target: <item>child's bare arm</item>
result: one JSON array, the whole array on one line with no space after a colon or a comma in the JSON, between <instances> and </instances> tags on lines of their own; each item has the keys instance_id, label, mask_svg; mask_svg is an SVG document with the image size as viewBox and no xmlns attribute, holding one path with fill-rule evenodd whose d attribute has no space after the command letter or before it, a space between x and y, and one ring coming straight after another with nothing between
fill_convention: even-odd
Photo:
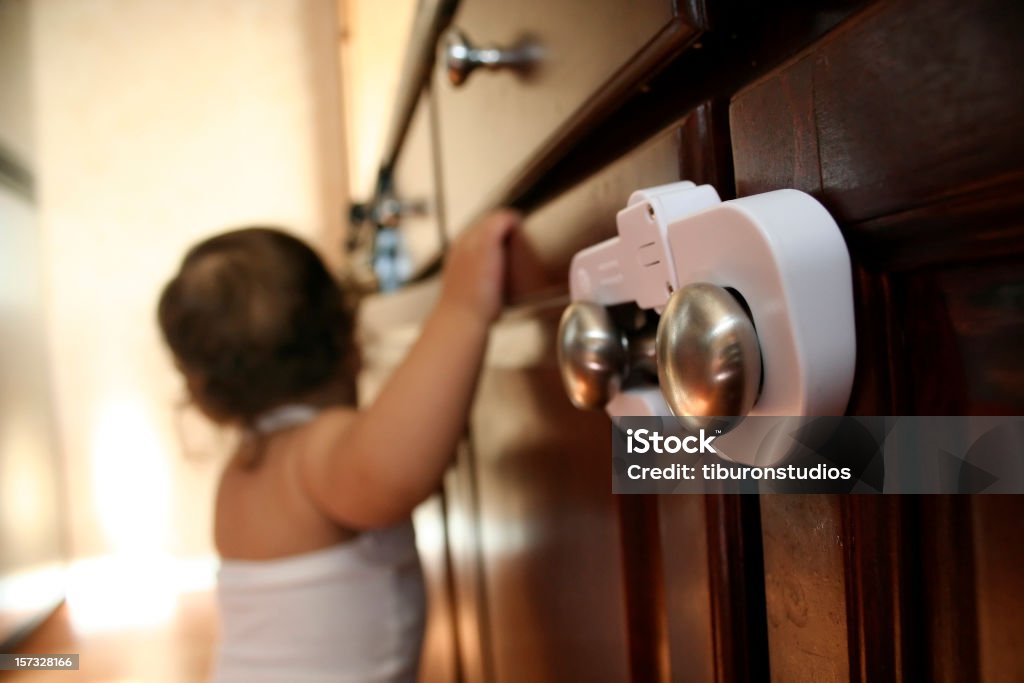
<instances>
[{"instance_id":1,"label":"child's bare arm","mask_svg":"<svg viewBox=\"0 0 1024 683\"><path fill-rule=\"evenodd\" d=\"M501 311L505 263L504 239L518 223L518 215L510 211L498 211L489 215L457 240L448 253L440 299L407 357L393 373L372 405L349 421L318 420L311 430L308 448L304 448L303 477L312 498L324 512L339 522L359 528L384 526L401 520L437 487L462 432L485 351L489 327Z\"/></svg>"}]
</instances>

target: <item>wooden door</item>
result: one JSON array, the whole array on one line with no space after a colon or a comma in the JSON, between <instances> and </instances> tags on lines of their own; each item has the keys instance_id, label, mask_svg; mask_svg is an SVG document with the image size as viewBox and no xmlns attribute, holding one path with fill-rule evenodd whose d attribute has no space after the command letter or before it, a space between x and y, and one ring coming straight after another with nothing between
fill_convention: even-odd
<instances>
[{"instance_id":1,"label":"wooden door","mask_svg":"<svg viewBox=\"0 0 1024 683\"><path fill-rule=\"evenodd\" d=\"M629 187L677 173L678 137L669 130L591 180L531 214L511 247L510 297L516 302L495 328L471 417L469 438L449 488L450 510L462 532L452 531L453 554L464 559L453 565L460 607L475 616L459 634L466 681L622 681L631 678L630 625L624 543L633 530L623 527L618 501L610 494L610 424L603 413L577 411L564 395L554 350L558 321L565 304L566 271L572 255L590 241L614 234L614 211Z\"/></svg>"},{"instance_id":2,"label":"wooden door","mask_svg":"<svg viewBox=\"0 0 1024 683\"><path fill-rule=\"evenodd\" d=\"M835 215L850 248L855 274L859 361L849 413L895 415L1019 415L1024 407L1024 95L1018 81L1024 61L1024 8L1011 2L877 2L730 99L730 126L738 196L791 186L816 196ZM1003 496L874 498L767 496L760 500L771 677L779 681L862 680L1024 680L1024 618L1020 543L1002 545L1024 534L1024 499Z\"/></svg>"},{"instance_id":3,"label":"wooden door","mask_svg":"<svg viewBox=\"0 0 1024 683\"><path fill-rule=\"evenodd\" d=\"M614 681L755 679L768 670L757 500L708 496L612 496L610 470L610 422L602 412L582 412L571 406L562 389L554 351L558 319L566 303L567 266L576 250L615 234L615 214L633 189L685 178L731 183L727 151L710 132L727 125L725 102L705 104L573 188L531 212L511 248L510 296L516 303L496 327L471 418L469 437L446 484L462 673L467 681Z\"/></svg>"},{"instance_id":4,"label":"wooden door","mask_svg":"<svg viewBox=\"0 0 1024 683\"><path fill-rule=\"evenodd\" d=\"M446 681L1024 681L1023 499L1016 496L611 496L609 423L601 414L575 411L562 392L555 365L554 334L566 293L568 263L575 251L614 235L614 215L635 188L686 179L714 184L724 199L791 187L811 193L836 216L853 261L858 352L856 380L847 412L864 415L1008 415L1024 413L1024 91L1018 83L1024 64L1024 6L1009 1L889 0L868 3L837 0L808 9L797 3L709 3L695 40L657 75L618 90L620 98L562 139L535 135L520 157L464 181L480 164L451 149L452 130L480 135L471 152L486 156L489 130L470 117L454 127L450 103L439 106L442 182L446 195L471 189L457 220L445 226L452 235L488 196L512 201L527 213L526 226L513 245L510 293L514 303L496 329L465 441L444 486L454 665ZM515 98L514 78L500 98Z\"/></svg>"}]
</instances>

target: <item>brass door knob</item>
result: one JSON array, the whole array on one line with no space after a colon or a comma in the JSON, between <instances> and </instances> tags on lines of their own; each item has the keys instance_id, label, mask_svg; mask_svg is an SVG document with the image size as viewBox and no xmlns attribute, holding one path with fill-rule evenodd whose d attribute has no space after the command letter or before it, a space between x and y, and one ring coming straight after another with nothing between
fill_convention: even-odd
<instances>
[{"instance_id":1,"label":"brass door knob","mask_svg":"<svg viewBox=\"0 0 1024 683\"><path fill-rule=\"evenodd\" d=\"M603 407L620 389L626 377L634 372L643 373L652 377L656 374L654 336L642 331L628 335L616 325L605 307L591 302L579 301L568 305L562 316L558 333L558 360L564 386L571 401L578 408L598 409Z\"/></svg>"},{"instance_id":2,"label":"brass door knob","mask_svg":"<svg viewBox=\"0 0 1024 683\"><path fill-rule=\"evenodd\" d=\"M708 283L691 283L673 293L659 321L656 340L658 377L661 391L669 407L687 428L694 431L712 426L728 430L735 426L752 408L757 398L761 381L762 365L759 344L752 321L741 303L725 289Z\"/></svg>"}]
</instances>

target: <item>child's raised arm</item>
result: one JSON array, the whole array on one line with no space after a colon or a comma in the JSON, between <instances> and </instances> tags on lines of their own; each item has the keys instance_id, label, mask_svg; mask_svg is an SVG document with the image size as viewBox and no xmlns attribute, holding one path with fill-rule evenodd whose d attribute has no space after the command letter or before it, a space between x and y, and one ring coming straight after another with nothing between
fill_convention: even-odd
<instances>
[{"instance_id":1,"label":"child's raised arm","mask_svg":"<svg viewBox=\"0 0 1024 683\"><path fill-rule=\"evenodd\" d=\"M302 478L311 497L323 512L340 523L359 529L390 525L402 520L437 487L463 430L484 355L489 328L502 309L505 266L505 237L519 224L519 215L509 210L493 212L457 239L448 253L440 298L408 355L390 377L373 404L350 420L315 420L301 458Z\"/></svg>"}]
</instances>

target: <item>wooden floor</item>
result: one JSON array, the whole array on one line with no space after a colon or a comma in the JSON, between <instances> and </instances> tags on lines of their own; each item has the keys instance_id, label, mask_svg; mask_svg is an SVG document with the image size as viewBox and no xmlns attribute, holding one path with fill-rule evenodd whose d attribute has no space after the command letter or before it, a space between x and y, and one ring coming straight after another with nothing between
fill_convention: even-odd
<instances>
[{"instance_id":1,"label":"wooden floor","mask_svg":"<svg viewBox=\"0 0 1024 683\"><path fill-rule=\"evenodd\" d=\"M67 605L62 605L20 646L19 651L29 654L80 654L80 669L76 671L38 671L0 672L0 682L69 683L78 681L92 683L198 683L208 679L217 632L215 600L211 592L182 594L176 598L176 608L170 618L159 624L138 628L86 633L76 629Z\"/></svg>"}]
</instances>

